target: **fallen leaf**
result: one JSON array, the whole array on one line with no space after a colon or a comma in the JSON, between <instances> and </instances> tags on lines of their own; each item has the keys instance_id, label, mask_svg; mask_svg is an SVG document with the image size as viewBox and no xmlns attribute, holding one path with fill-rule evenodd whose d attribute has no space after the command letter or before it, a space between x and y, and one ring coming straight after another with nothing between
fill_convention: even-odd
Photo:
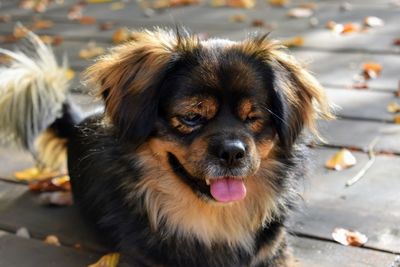
<instances>
[{"instance_id":1,"label":"fallen leaf","mask_svg":"<svg viewBox=\"0 0 400 267\"><path fill-rule=\"evenodd\" d=\"M123 2L118 2L110 4L110 10L117 11L115 10L120 10L125 8L125 3Z\"/></svg>"},{"instance_id":2,"label":"fallen leaf","mask_svg":"<svg viewBox=\"0 0 400 267\"><path fill-rule=\"evenodd\" d=\"M23 227L22 227L18 229L17 230L15 234L17 234L15 235L22 238L26 238L28 239L30 238L30 234L27 228Z\"/></svg>"},{"instance_id":3,"label":"fallen leaf","mask_svg":"<svg viewBox=\"0 0 400 267\"><path fill-rule=\"evenodd\" d=\"M264 27L265 25L265 24L264 20L260 19L254 19L251 23L252 26L255 27Z\"/></svg>"},{"instance_id":4,"label":"fallen leaf","mask_svg":"<svg viewBox=\"0 0 400 267\"><path fill-rule=\"evenodd\" d=\"M269 0L268 2L270 5L282 7L287 6L290 2L290 0Z\"/></svg>"},{"instance_id":5,"label":"fallen leaf","mask_svg":"<svg viewBox=\"0 0 400 267\"><path fill-rule=\"evenodd\" d=\"M316 10L317 8L317 4L314 2L304 2L306 3L302 3L298 6L301 8L309 9L312 10Z\"/></svg>"},{"instance_id":6,"label":"fallen leaf","mask_svg":"<svg viewBox=\"0 0 400 267\"><path fill-rule=\"evenodd\" d=\"M87 266L90 267L117 267L118 263L119 263L120 255L119 253L110 253L101 257L96 263Z\"/></svg>"},{"instance_id":7,"label":"fallen leaf","mask_svg":"<svg viewBox=\"0 0 400 267\"><path fill-rule=\"evenodd\" d=\"M0 15L0 23L3 23L11 21L11 15L6 14L4 15Z\"/></svg>"},{"instance_id":8,"label":"fallen leaf","mask_svg":"<svg viewBox=\"0 0 400 267\"><path fill-rule=\"evenodd\" d=\"M299 36L295 36L295 37L288 39L282 41L282 44L289 48L292 47L299 47L304 45L305 41L303 37Z\"/></svg>"},{"instance_id":9,"label":"fallen leaf","mask_svg":"<svg viewBox=\"0 0 400 267\"><path fill-rule=\"evenodd\" d=\"M48 4L49 6L50 1L48 0L23 0L19 2L19 7L25 9L29 9L39 13L44 13L42 12L46 11Z\"/></svg>"},{"instance_id":10,"label":"fallen leaf","mask_svg":"<svg viewBox=\"0 0 400 267\"><path fill-rule=\"evenodd\" d=\"M53 235L50 235L46 236L46 237L44 241L47 244L57 246L61 246L61 244L57 236Z\"/></svg>"},{"instance_id":11,"label":"fallen leaf","mask_svg":"<svg viewBox=\"0 0 400 267\"><path fill-rule=\"evenodd\" d=\"M352 33L359 31L360 28L359 25L358 25L354 23L345 23L347 24L343 24L343 28L341 32L339 33L343 34L347 34Z\"/></svg>"},{"instance_id":12,"label":"fallen leaf","mask_svg":"<svg viewBox=\"0 0 400 267\"><path fill-rule=\"evenodd\" d=\"M27 181L38 180L42 180L58 176L60 176L59 172L52 171L48 169L43 169L39 170L38 168L34 167L23 170L14 173L14 177L19 180Z\"/></svg>"},{"instance_id":13,"label":"fallen leaf","mask_svg":"<svg viewBox=\"0 0 400 267\"><path fill-rule=\"evenodd\" d=\"M379 63L373 62L367 62L362 65L362 73L364 77L366 80L373 79L379 77L382 71L382 67Z\"/></svg>"},{"instance_id":14,"label":"fallen leaf","mask_svg":"<svg viewBox=\"0 0 400 267\"><path fill-rule=\"evenodd\" d=\"M232 22L236 22L240 23L245 21L247 17L246 16L245 14L236 14L230 17L232 18L230 19Z\"/></svg>"},{"instance_id":15,"label":"fallen leaf","mask_svg":"<svg viewBox=\"0 0 400 267\"><path fill-rule=\"evenodd\" d=\"M8 34L10 35L0 35L0 43L13 43L17 42L20 38L16 37L12 34Z\"/></svg>"},{"instance_id":16,"label":"fallen leaf","mask_svg":"<svg viewBox=\"0 0 400 267\"><path fill-rule=\"evenodd\" d=\"M83 17L79 18L79 23L83 25L91 25L96 23L96 18L95 18L91 16L81 16Z\"/></svg>"},{"instance_id":17,"label":"fallen leaf","mask_svg":"<svg viewBox=\"0 0 400 267\"><path fill-rule=\"evenodd\" d=\"M387 107L387 111L391 113L395 113L400 112L400 105L396 102L392 102L390 103L389 103Z\"/></svg>"},{"instance_id":18,"label":"fallen leaf","mask_svg":"<svg viewBox=\"0 0 400 267\"><path fill-rule=\"evenodd\" d=\"M125 42L129 40L131 36L131 35L130 31L126 28L118 28L118 30L117 28L113 34L112 39L112 40L114 44L117 44Z\"/></svg>"},{"instance_id":19,"label":"fallen leaf","mask_svg":"<svg viewBox=\"0 0 400 267\"><path fill-rule=\"evenodd\" d=\"M307 18L312 16L313 14L313 13L312 9L299 7L298 8L294 8L289 10L287 14L287 16L291 17L292 18Z\"/></svg>"},{"instance_id":20,"label":"fallen leaf","mask_svg":"<svg viewBox=\"0 0 400 267\"><path fill-rule=\"evenodd\" d=\"M104 54L105 51L104 48L100 47L97 46L96 43L92 42L90 42L87 46L86 48L80 50L79 55L80 58L85 59L90 59L98 56Z\"/></svg>"},{"instance_id":21,"label":"fallen leaf","mask_svg":"<svg viewBox=\"0 0 400 267\"><path fill-rule=\"evenodd\" d=\"M68 80L72 80L75 76L75 71L73 69L69 68L68 68L65 73L66 76Z\"/></svg>"},{"instance_id":22,"label":"fallen leaf","mask_svg":"<svg viewBox=\"0 0 400 267\"><path fill-rule=\"evenodd\" d=\"M99 29L103 31L106 31L111 29L115 26L115 22L111 21L106 21L108 22L104 22L100 24L99 25Z\"/></svg>"},{"instance_id":23,"label":"fallen leaf","mask_svg":"<svg viewBox=\"0 0 400 267\"><path fill-rule=\"evenodd\" d=\"M354 246L358 247L364 245L368 240L367 236L361 233L356 231L352 231L342 228L335 228L333 232L332 231L332 236L335 241L343 245L348 246Z\"/></svg>"},{"instance_id":24,"label":"fallen leaf","mask_svg":"<svg viewBox=\"0 0 400 267\"><path fill-rule=\"evenodd\" d=\"M211 0L210 6L211 5L213 7L222 7L226 5L226 1L224 0Z\"/></svg>"},{"instance_id":25,"label":"fallen leaf","mask_svg":"<svg viewBox=\"0 0 400 267\"><path fill-rule=\"evenodd\" d=\"M39 197L39 204L44 205L66 206L71 206L73 203L73 197L71 192L67 192L58 191L54 192L45 192L40 194Z\"/></svg>"},{"instance_id":26,"label":"fallen leaf","mask_svg":"<svg viewBox=\"0 0 400 267\"><path fill-rule=\"evenodd\" d=\"M35 30L46 29L52 28L54 26L54 22L50 20L38 20L33 23L32 28L31 30Z\"/></svg>"},{"instance_id":27,"label":"fallen leaf","mask_svg":"<svg viewBox=\"0 0 400 267\"><path fill-rule=\"evenodd\" d=\"M377 27L384 26L384 21L381 19L377 17L373 16L369 16L365 18L364 17L363 25L369 27Z\"/></svg>"},{"instance_id":28,"label":"fallen leaf","mask_svg":"<svg viewBox=\"0 0 400 267\"><path fill-rule=\"evenodd\" d=\"M400 98L400 80L398 83L398 88L396 92L395 91L395 96Z\"/></svg>"},{"instance_id":29,"label":"fallen leaf","mask_svg":"<svg viewBox=\"0 0 400 267\"><path fill-rule=\"evenodd\" d=\"M58 35L54 36L44 35L40 35L39 38L46 44L56 46L60 45L63 41L63 37Z\"/></svg>"},{"instance_id":30,"label":"fallen leaf","mask_svg":"<svg viewBox=\"0 0 400 267\"><path fill-rule=\"evenodd\" d=\"M352 153L347 149L343 148L335 154L327 161L326 160L325 166L326 168L331 169L338 171L354 166L356 163L356 159Z\"/></svg>"},{"instance_id":31,"label":"fallen leaf","mask_svg":"<svg viewBox=\"0 0 400 267\"><path fill-rule=\"evenodd\" d=\"M52 178L47 179L39 181L32 181L28 183L28 186L31 191L38 192L42 192L63 191L71 191L71 187L70 180L68 175L64 175L64 176Z\"/></svg>"},{"instance_id":32,"label":"fallen leaf","mask_svg":"<svg viewBox=\"0 0 400 267\"><path fill-rule=\"evenodd\" d=\"M246 9L253 8L255 5L255 0L227 0L227 6L237 8L248 8Z\"/></svg>"},{"instance_id":33,"label":"fallen leaf","mask_svg":"<svg viewBox=\"0 0 400 267\"><path fill-rule=\"evenodd\" d=\"M395 124L400 124L400 115L395 115L393 120Z\"/></svg>"},{"instance_id":34,"label":"fallen leaf","mask_svg":"<svg viewBox=\"0 0 400 267\"><path fill-rule=\"evenodd\" d=\"M396 38L393 42L393 45L400 46L400 38Z\"/></svg>"},{"instance_id":35,"label":"fallen leaf","mask_svg":"<svg viewBox=\"0 0 400 267\"><path fill-rule=\"evenodd\" d=\"M86 5L82 3L78 3L78 4L73 5L69 10L67 15L68 19L73 20L77 20L81 18L82 18L83 14L83 9L85 6Z\"/></svg>"}]
</instances>

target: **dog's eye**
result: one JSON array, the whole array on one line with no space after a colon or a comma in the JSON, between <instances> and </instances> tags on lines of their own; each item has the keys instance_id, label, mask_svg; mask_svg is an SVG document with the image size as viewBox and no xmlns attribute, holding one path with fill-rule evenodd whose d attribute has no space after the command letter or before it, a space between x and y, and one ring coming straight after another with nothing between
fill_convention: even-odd
<instances>
[{"instance_id":1,"label":"dog's eye","mask_svg":"<svg viewBox=\"0 0 400 267\"><path fill-rule=\"evenodd\" d=\"M251 115L246 118L246 122L251 123L262 120L264 119L260 116L255 115Z\"/></svg>"},{"instance_id":2,"label":"dog's eye","mask_svg":"<svg viewBox=\"0 0 400 267\"><path fill-rule=\"evenodd\" d=\"M184 124L190 127L194 127L203 123L204 123L204 118L199 114L194 113L190 113L182 116L179 116L178 119Z\"/></svg>"}]
</instances>

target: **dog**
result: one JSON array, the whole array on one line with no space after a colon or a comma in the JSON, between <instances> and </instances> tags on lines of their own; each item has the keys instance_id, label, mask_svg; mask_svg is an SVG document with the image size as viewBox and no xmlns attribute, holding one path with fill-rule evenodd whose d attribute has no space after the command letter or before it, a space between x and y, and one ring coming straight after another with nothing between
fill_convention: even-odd
<instances>
[{"instance_id":1,"label":"dog","mask_svg":"<svg viewBox=\"0 0 400 267\"><path fill-rule=\"evenodd\" d=\"M307 136L318 135L315 125L316 118L328 119L332 117L328 101L319 83L305 68L286 52L283 46L265 36L250 38L241 42L219 39L200 40L194 36L181 31L157 29L134 32L130 41L113 48L86 70L84 81L104 102L104 111L85 118L68 96L69 89L62 72L54 72L65 67L55 67L52 51L31 34L39 57L28 57L6 69L10 73L18 68L25 68L23 60L33 63L43 75L32 74L24 86L37 90L33 95L20 90L23 99L42 99L31 104L14 97L12 102L3 99L3 106L21 105L18 114L0 117L0 122L6 122L11 127L2 126L3 135L36 155L49 154L49 143L58 141L65 150L57 152L68 154L49 165L49 157L36 157L41 164L61 169L66 156L75 201L85 214L122 254L131 266L257 266L280 267L293 266L293 260L287 244L285 223L288 216L299 200L298 186L306 174L308 149L305 143ZM0 82L8 94L17 94L15 86ZM24 54L0 50L18 61ZM42 66L49 65L48 61L53 62L52 68L46 74ZM61 97L50 96L55 92L60 93Z\"/></svg>"}]
</instances>

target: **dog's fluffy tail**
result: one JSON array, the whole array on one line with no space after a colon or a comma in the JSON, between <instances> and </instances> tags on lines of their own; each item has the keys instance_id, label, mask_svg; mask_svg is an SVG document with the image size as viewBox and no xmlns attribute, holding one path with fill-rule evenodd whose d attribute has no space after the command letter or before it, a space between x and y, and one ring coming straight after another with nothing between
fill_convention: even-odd
<instances>
[{"instance_id":1,"label":"dog's fluffy tail","mask_svg":"<svg viewBox=\"0 0 400 267\"><path fill-rule=\"evenodd\" d=\"M9 64L0 67L0 143L15 146L31 152L40 167L46 167L56 170L65 169L65 142L71 127L79 121L79 112L73 107L68 98L69 86L68 78L66 74L67 68L66 60L59 66L51 47L46 45L32 32L28 32L25 46L18 51L12 51L0 48L0 52L10 58Z\"/></svg>"}]
</instances>

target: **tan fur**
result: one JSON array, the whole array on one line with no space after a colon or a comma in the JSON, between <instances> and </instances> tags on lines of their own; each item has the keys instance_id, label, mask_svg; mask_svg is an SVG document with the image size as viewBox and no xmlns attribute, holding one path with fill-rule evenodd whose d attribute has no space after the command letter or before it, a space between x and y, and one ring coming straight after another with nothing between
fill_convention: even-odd
<instances>
[{"instance_id":1,"label":"tan fur","mask_svg":"<svg viewBox=\"0 0 400 267\"><path fill-rule=\"evenodd\" d=\"M196 238L209 247L216 242L226 242L232 246L240 246L249 251L253 250L255 232L264 224L271 220L277 211L275 198L277 193L265 177L266 171L262 170L262 175L255 175L245 180L248 195L243 201L227 204L211 203L199 198L180 178L176 176L170 168L165 154L151 149L148 145L144 145L139 153L140 157L140 162L146 174L135 188L130 188L128 183L125 188L129 191L127 202L134 201L142 196L144 197L144 207L148 214L149 220L154 229L158 229L159 224L164 221L168 230L165 234L170 235L176 234L179 236ZM277 165L271 158L264 163L272 174Z\"/></svg>"},{"instance_id":2,"label":"tan fur","mask_svg":"<svg viewBox=\"0 0 400 267\"><path fill-rule=\"evenodd\" d=\"M58 137L51 129L49 129L39 135L35 142L36 154L36 158L39 168L48 168L55 171L59 171L63 173L67 173L67 158L66 139Z\"/></svg>"}]
</instances>

